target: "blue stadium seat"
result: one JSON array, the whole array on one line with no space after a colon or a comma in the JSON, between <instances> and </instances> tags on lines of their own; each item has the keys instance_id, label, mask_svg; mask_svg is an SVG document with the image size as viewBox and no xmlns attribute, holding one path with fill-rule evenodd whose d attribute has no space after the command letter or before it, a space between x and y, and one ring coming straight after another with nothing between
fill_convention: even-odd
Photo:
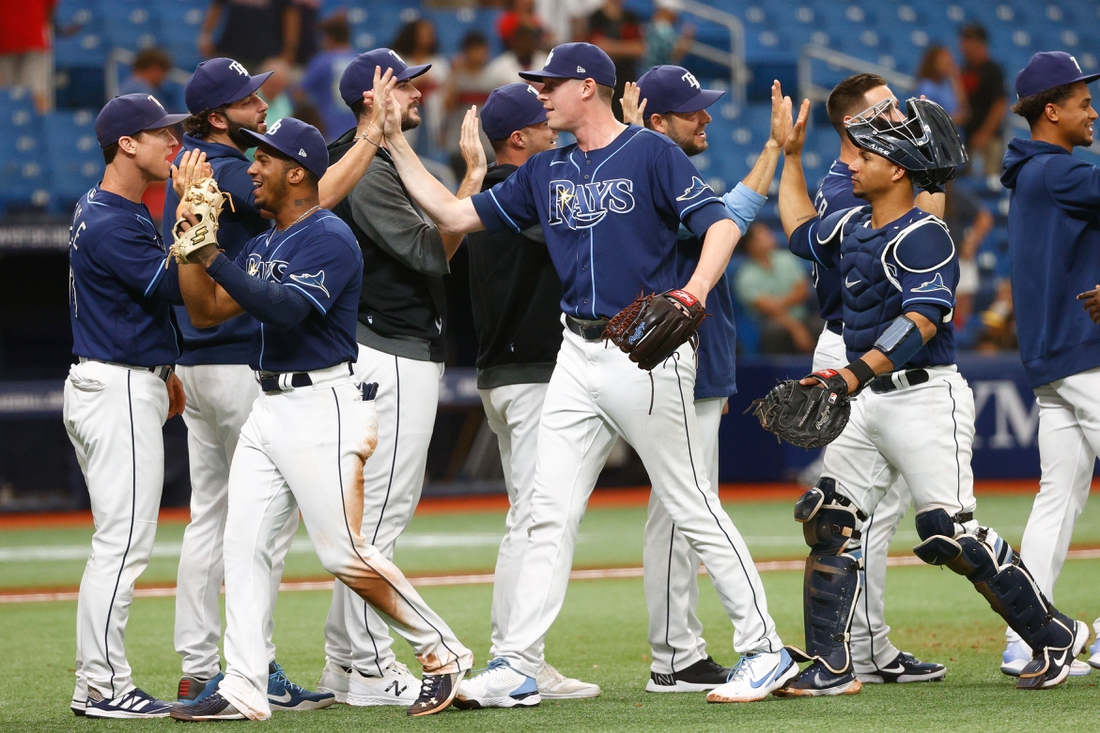
<instances>
[{"instance_id":1,"label":"blue stadium seat","mask_svg":"<svg viewBox=\"0 0 1100 733\"><path fill-rule=\"evenodd\" d=\"M497 35L495 25L499 12L492 10L480 11L468 8L455 11L436 10L427 12L427 17L434 23L441 53L448 57L460 52L462 39L472 31L480 31L489 42L493 56L501 53L504 49L501 41Z\"/></svg>"},{"instance_id":2,"label":"blue stadium seat","mask_svg":"<svg viewBox=\"0 0 1100 733\"><path fill-rule=\"evenodd\" d=\"M33 97L28 88L22 87L0 87L0 129L4 129L3 124L15 115L30 115L34 113Z\"/></svg>"},{"instance_id":3,"label":"blue stadium seat","mask_svg":"<svg viewBox=\"0 0 1100 733\"><path fill-rule=\"evenodd\" d=\"M162 36L163 31L159 16L159 2L147 4L115 0L103 3L102 10L104 36L111 47L136 51L161 44L161 39L170 37L174 33L179 32L174 29L168 35Z\"/></svg>"},{"instance_id":4,"label":"blue stadium seat","mask_svg":"<svg viewBox=\"0 0 1100 733\"><path fill-rule=\"evenodd\" d=\"M202 60L197 45L198 36L206 13L204 5L196 4L195 0L158 0L159 31L157 35L163 48L170 54L176 67L189 72L193 71Z\"/></svg>"},{"instance_id":5,"label":"blue stadium seat","mask_svg":"<svg viewBox=\"0 0 1100 733\"><path fill-rule=\"evenodd\" d=\"M104 168L102 154L94 133L94 114L90 110L54 112L43 119L54 198L51 206L58 212L67 211L83 194L101 179Z\"/></svg>"},{"instance_id":6,"label":"blue stadium seat","mask_svg":"<svg viewBox=\"0 0 1100 733\"><path fill-rule=\"evenodd\" d=\"M0 119L0 208L9 213L14 209L44 207L49 201L49 180L41 127L41 118L31 110L5 107Z\"/></svg>"}]
</instances>

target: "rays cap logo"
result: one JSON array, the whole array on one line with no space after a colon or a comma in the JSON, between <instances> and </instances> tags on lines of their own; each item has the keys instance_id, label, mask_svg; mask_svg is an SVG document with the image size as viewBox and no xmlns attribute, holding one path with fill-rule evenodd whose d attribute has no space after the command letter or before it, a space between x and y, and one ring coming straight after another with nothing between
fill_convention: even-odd
<instances>
[{"instance_id":1,"label":"rays cap logo","mask_svg":"<svg viewBox=\"0 0 1100 733\"><path fill-rule=\"evenodd\" d=\"M1033 55L1026 66L1016 75L1015 88L1018 100L1030 97L1058 86L1082 82L1089 83L1100 78L1100 73L1084 74L1076 59L1068 53L1058 51L1054 52L1040 52Z\"/></svg>"},{"instance_id":2,"label":"rays cap logo","mask_svg":"<svg viewBox=\"0 0 1100 733\"><path fill-rule=\"evenodd\" d=\"M311 172L319 179L323 177L328 168L329 158L327 147L324 138L315 127L297 119L288 117L277 121L268 128L266 134L261 135L249 130L242 129L240 133L257 145L264 145L275 150L299 164Z\"/></svg>"},{"instance_id":3,"label":"rays cap logo","mask_svg":"<svg viewBox=\"0 0 1100 733\"><path fill-rule=\"evenodd\" d=\"M670 113L690 114L706 108L715 103L725 92L720 90L703 89L694 75L683 67L672 65L662 65L653 67L638 79L640 98L647 100L645 113L662 115Z\"/></svg>"},{"instance_id":4,"label":"rays cap logo","mask_svg":"<svg viewBox=\"0 0 1100 733\"><path fill-rule=\"evenodd\" d=\"M186 106L190 112L196 115L206 110L212 110L245 99L258 90L274 72L268 72L251 76L243 65L233 59L221 57L208 60L200 63L186 84L184 93Z\"/></svg>"},{"instance_id":5,"label":"rays cap logo","mask_svg":"<svg viewBox=\"0 0 1100 733\"><path fill-rule=\"evenodd\" d=\"M482 108L480 115L482 126L488 139L493 142L508 138L512 132L547 121L546 112L535 91L528 83L518 82L500 87L491 93Z\"/></svg>"},{"instance_id":6,"label":"rays cap logo","mask_svg":"<svg viewBox=\"0 0 1100 733\"><path fill-rule=\"evenodd\" d=\"M548 79L582 79L591 78L598 84L614 88L616 80L615 67L610 57L600 48L592 44L581 42L561 44L555 47L548 56L543 69L520 72L520 77L530 81L542 82Z\"/></svg>"},{"instance_id":7,"label":"rays cap logo","mask_svg":"<svg viewBox=\"0 0 1100 733\"><path fill-rule=\"evenodd\" d=\"M392 69L394 78L398 83L415 78L425 73L431 68L431 64L408 66L398 54L389 48L382 47L357 55L345 69L339 84L339 91L342 99L349 107L362 99L363 93L373 89L375 69L380 67L383 73L388 69Z\"/></svg>"},{"instance_id":8,"label":"rays cap logo","mask_svg":"<svg viewBox=\"0 0 1100 733\"><path fill-rule=\"evenodd\" d=\"M112 98L102 109L95 120L94 129L101 148L106 148L118 142L119 138L132 136L142 131L159 129L177 124L189 116L185 114L168 114L162 104L151 95L135 93Z\"/></svg>"}]
</instances>

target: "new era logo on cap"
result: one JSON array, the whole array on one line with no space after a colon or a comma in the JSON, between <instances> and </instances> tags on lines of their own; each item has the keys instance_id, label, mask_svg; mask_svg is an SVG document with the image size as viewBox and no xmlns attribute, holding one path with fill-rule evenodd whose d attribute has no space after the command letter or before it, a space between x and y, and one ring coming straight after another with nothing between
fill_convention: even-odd
<instances>
[{"instance_id":1,"label":"new era logo on cap","mask_svg":"<svg viewBox=\"0 0 1100 733\"><path fill-rule=\"evenodd\" d=\"M296 161L320 179L326 172L329 159L327 147L322 135L315 127L294 118L287 117L279 120L272 124L264 136L249 130L240 130L242 134L256 144L265 145Z\"/></svg>"},{"instance_id":2,"label":"new era logo on cap","mask_svg":"<svg viewBox=\"0 0 1100 733\"><path fill-rule=\"evenodd\" d=\"M614 64L609 56L601 49L593 44L577 42L557 45L549 54L542 70L536 71L519 72L522 78L533 81L541 82L548 78L569 79L582 79L591 78L598 84L614 88L616 79Z\"/></svg>"}]
</instances>

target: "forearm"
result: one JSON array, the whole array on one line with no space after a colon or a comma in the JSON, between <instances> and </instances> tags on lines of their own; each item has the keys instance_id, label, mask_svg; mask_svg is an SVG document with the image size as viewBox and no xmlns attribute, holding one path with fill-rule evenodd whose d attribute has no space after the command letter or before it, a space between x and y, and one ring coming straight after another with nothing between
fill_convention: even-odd
<instances>
[{"instance_id":1,"label":"forearm","mask_svg":"<svg viewBox=\"0 0 1100 733\"><path fill-rule=\"evenodd\" d=\"M800 154L786 156L785 165L781 177L778 200L778 208L785 235L789 240L793 232L801 225L817 216L818 213L814 207L807 190Z\"/></svg>"},{"instance_id":2,"label":"forearm","mask_svg":"<svg viewBox=\"0 0 1100 733\"><path fill-rule=\"evenodd\" d=\"M703 245L698 265L684 289L705 302L708 293L724 275L739 234L737 227L730 219L721 219L710 226L703 239Z\"/></svg>"},{"instance_id":3,"label":"forearm","mask_svg":"<svg viewBox=\"0 0 1100 733\"><path fill-rule=\"evenodd\" d=\"M762 196L767 196L782 150L782 146L774 140L769 139L749 174L742 180L743 184Z\"/></svg>"},{"instance_id":4,"label":"forearm","mask_svg":"<svg viewBox=\"0 0 1100 733\"><path fill-rule=\"evenodd\" d=\"M213 260L207 268L207 273L224 291L240 312L247 312L261 322L282 330L287 330L297 325L308 316L311 307L305 296L288 286L249 275L222 255Z\"/></svg>"},{"instance_id":5,"label":"forearm","mask_svg":"<svg viewBox=\"0 0 1100 733\"><path fill-rule=\"evenodd\" d=\"M179 265L178 272L180 290L188 315L194 326L198 328L207 328L215 326L243 312L239 305L215 282L207 272L204 264ZM211 262L216 257L210 257Z\"/></svg>"},{"instance_id":6,"label":"forearm","mask_svg":"<svg viewBox=\"0 0 1100 733\"><path fill-rule=\"evenodd\" d=\"M460 185L456 196L459 200L467 199L480 190L486 172L484 168L474 167L468 169ZM465 239L465 234L441 233L441 237L448 262L452 258Z\"/></svg>"},{"instance_id":7,"label":"forearm","mask_svg":"<svg viewBox=\"0 0 1100 733\"><path fill-rule=\"evenodd\" d=\"M365 133L371 142L360 137L356 141L340 160L330 166L319 182L318 189L320 205L324 208L331 209L348 195L366 172L378 149L377 143L382 140L382 132L372 128Z\"/></svg>"},{"instance_id":8,"label":"forearm","mask_svg":"<svg viewBox=\"0 0 1100 733\"><path fill-rule=\"evenodd\" d=\"M889 327L876 343L875 347L860 357L857 361L861 361L877 376L891 372L903 366L911 356L901 356L902 353L919 347L915 344L910 344L903 339L897 344L883 345L883 340L889 337ZM937 332L937 325L919 312L911 311L904 314L904 318L910 319L919 331L913 338L919 337L919 346L926 344ZM847 367L839 371L848 384L850 391L855 391L859 385L859 381L851 368ZM892 347L898 350L887 353Z\"/></svg>"},{"instance_id":9,"label":"forearm","mask_svg":"<svg viewBox=\"0 0 1100 733\"><path fill-rule=\"evenodd\" d=\"M442 234L463 234L480 230L484 228L472 204L468 199L460 200L427 171L402 134L389 141L389 150L396 169L406 190L416 203L436 224Z\"/></svg>"}]
</instances>

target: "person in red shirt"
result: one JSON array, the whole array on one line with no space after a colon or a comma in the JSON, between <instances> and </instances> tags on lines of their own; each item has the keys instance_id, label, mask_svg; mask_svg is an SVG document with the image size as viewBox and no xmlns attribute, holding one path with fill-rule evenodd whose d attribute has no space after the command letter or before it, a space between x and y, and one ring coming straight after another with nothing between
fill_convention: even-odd
<instances>
[{"instance_id":1,"label":"person in red shirt","mask_svg":"<svg viewBox=\"0 0 1100 733\"><path fill-rule=\"evenodd\" d=\"M51 63L51 36L49 28L55 0L26 0L16 3L7 3L4 12L4 19L0 26L0 87L28 87L33 95L36 108L40 113L48 112L53 106L50 69Z\"/></svg>"}]
</instances>

